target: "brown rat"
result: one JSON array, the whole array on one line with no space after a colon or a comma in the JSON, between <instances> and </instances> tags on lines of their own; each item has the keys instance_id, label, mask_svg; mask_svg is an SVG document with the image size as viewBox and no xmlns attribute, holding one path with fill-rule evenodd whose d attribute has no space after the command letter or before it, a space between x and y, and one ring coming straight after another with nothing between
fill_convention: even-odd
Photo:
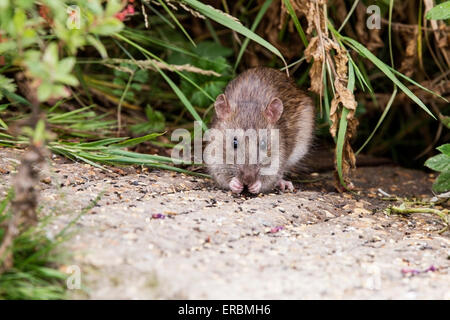
<instances>
[{"instance_id":1,"label":"brown rat","mask_svg":"<svg viewBox=\"0 0 450 320\"><path fill-rule=\"evenodd\" d=\"M236 193L241 193L246 186L251 193L268 192L277 186L284 190L294 190L291 182L283 180L283 176L299 162L308 151L312 141L314 122L314 105L312 99L304 92L296 87L295 83L284 73L271 68L257 67L244 72L229 83L226 88L224 94L220 94L215 101L215 118L211 127L223 135L223 154L218 153L213 156L218 161L208 164L209 171L216 183L222 188L231 190ZM235 134L235 129L253 129L257 134L256 150L250 148L251 135L246 136ZM244 149L244 161L236 162L239 147ZM231 156L234 161L228 164L225 159L227 150L235 153ZM271 132L279 133L279 143L271 138ZM251 156L258 153L257 162L251 162ZM266 138L260 129L268 129L269 133ZM233 136L225 138L230 131ZM275 169L267 172L268 167ZM278 164L274 161L278 157Z\"/></svg>"}]
</instances>

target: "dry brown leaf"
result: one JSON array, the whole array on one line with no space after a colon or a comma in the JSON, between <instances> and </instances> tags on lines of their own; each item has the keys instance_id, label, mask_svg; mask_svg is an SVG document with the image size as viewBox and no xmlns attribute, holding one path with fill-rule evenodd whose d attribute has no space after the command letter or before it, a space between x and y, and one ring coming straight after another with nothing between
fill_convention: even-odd
<instances>
[{"instance_id":1,"label":"dry brown leaf","mask_svg":"<svg viewBox=\"0 0 450 320\"><path fill-rule=\"evenodd\" d=\"M449 36L446 30L446 26L443 21L433 20L425 20L425 23L430 23L434 34L435 40L441 50L442 55L446 62L450 68L450 55ZM425 17L428 11L434 7L434 0L424 0L425 9L424 16Z\"/></svg>"},{"instance_id":2,"label":"dry brown leaf","mask_svg":"<svg viewBox=\"0 0 450 320\"><path fill-rule=\"evenodd\" d=\"M348 57L346 49L340 46L338 42L330 36L327 27L327 18L326 7L327 1L323 0L298 0L292 2L294 9L304 15L308 22L307 34L312 35L314 31L318 34L311 38L309 44L304 53L306 60L312 64L309 75L311 80L311 91L323 96L323 68L326 63L334 79L335 94L331 102L330 111L330 118L331 122L330 131L331 135L335 138L337 132L340 118L345 107L349 111L347 117L347 127L344 145L342 164L342 170L344 181L349 189L353 187L349 177L350 169L355 167L356 159L350 144L350 139L355 135L358 122L354 117L357 104L354 94L347 88L348 80ZM336 178L336 186L338 190L343 190Z\"/></svg>"},{"instance_id":3,"label":"dry brown leaf","mask_svg":"<svg viewBox=\"0 0 450 320\"><path fill-rule=\"evenodd\" d=\"M414 68L417 56L417 43L418 31L417 29L412 33L408 32L403 34L404 37L407 44L403 60L400 67L399 71L409 77L410 77L414 74L415 68Z\"/></svg>"}]
</instances>

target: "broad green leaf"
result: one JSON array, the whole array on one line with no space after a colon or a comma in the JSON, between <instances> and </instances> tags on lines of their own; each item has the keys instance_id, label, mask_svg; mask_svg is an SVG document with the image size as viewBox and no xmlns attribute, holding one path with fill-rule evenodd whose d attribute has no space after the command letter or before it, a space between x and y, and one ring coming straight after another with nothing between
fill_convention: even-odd
<instances>
[{"instance_id":1,"label":"broad green leaf","mask_svg":"<svg viewBox=\"0 0 450 320\"><path fill-rule=\"evenodd\" d=\"M20 35L21 34L23 33L25 27L25 23L27 18L25 13L23 9L19 8L18 7L15 11L13 19L14 29L15 29L15 33Z\"/></svg>"},{"instance_id":2,"label":"broad green leaf","mask_svg":"<svg viewBox=\"0 0 450 320\"><path fill-rule=\"evenodd\" d=\"M50 66L56 66L58 62L58 47L56 43L52 42L47 47L43 56L43 62L49 65Z\"/></svg>"},{"instance_id":3,"label":"broad green leaf","mask_svg":"<svg viewBox=\"0 0 450 320\"><path fill-rule=\"evenodd\" d=\"M200 43L198 43L196 49L195 47L193 51L200 57L214 58L223 57L228 57L232 55L233 54L233 50L231 48L225 47L215 42L209 41L205 41Z\"/></svg>"},{"instance_id":4,"label":"broad green leaf","mask_svg":"<svg viewBox=\"0 0 450 320\"><path fill-rule=\"evenodd\" d=\"M439 154L427 160L424 165L431 169L435 171L441 172L446 171L450 171L450 156L449 156L445 154Z\"/></svg>"},{"instance_id":5,"label":"broad green leaf","mask_svg":"<svg viewBox=\"0 0 450 320\"><path fill-rule=\"evenodd\" d=\"M450 117L448 116L441 115L440 118L441 123L447 128L450 129Z\"/></svg>"},{"instance_id":6,"label":"broad green leaf","mask_svg":"<svg viewBox=\"0 0 450 320\"><path fill-rule=\"evenodd\" d=\"M165 127L165 119L164 115L160 111L154 110L148 104L145 111L146 113L147 121L131 126L130 128L132 132L137 134L148 133L159 132L164 131Z\"/></svg>"},{"instance_id":7,"label":"broad green leaf","mask_svg":"<svg viewBox=\"0 0 450 320\"><path fill-rule=\"evenodd\" d=\"M0 88L4 89L6 91L11 92L15 92L16 88L16 86L13 79L10 79L0 74ZM1 91L0 92L0 99L4 98L3 97L3 95Z\"/></svg>"},{"instance_id":8,"label":"broad green leaf","mask_svg":"<svg viewBox=\"0 0 450 320\"><path fill-rule=\"evenodd\" d=\"M69 57L62 59L58 64L58 72L65 74L71 73L72 70L76 62L76 59L73 57Z\"/></svg>"},{"instance_id":9,"label":"broad green leaf","mask_svg":"<svg viewBox=\"0 0 450 320\"><path fill-rule=\"evenodd\" d=\"M440 151L444 154L450 157L450 144L444 144L437 148Z\"/></svg>"},{"instance_id":10,"label":"broad green leaf","mask_svg":"<svg viewBox=\"0 0 450 320\"><path fill-rule=\"evenodd\" d=\"M116 14L116 13L120 11L123 5L122 5L121 1L115 0L108 0L105 12L105 16L108 17L110 17Z\"/></svg>"},{"instance_id":11,"label":"broad green leaf","mask_svg":"<svg viewBox=\"0 0 450 320\"><path fill-rule=\"evenodd\" d=\"M60 82L70 86L76 86L79 84L78 79L74 76L70 74L63 74L57 73L54 79Z\"/></svg>"},{"instance_id":12,"label":"broad green leaf","mask_svg":"<svg viewBox=\"0 0 450 320\"><path fill-rule=\"evenodd\" d=\"M40 119L37 123L35 128L34 133L33 139L34 143L43 143L45 140L45 124L44 120Z\"/></svg>"},{"instance_id":13,"label":"broad green leaf","mask_svg":"<svg viewBox=\"0 0 450 320\"><path fill-rule=\"evenodd\" d=\"M1 43L0 44L0 54L2 54L9 51L15 50L17 47L17 45L15 41L6 41Z\"/></svg>"},{"instance_id":14,"label":"broad green leaf","mask_svg":"<svg viewBox=\"0 0 450 320\"><path fill-rule=\"evenodd\" d=\"M93 27L90 31L94 34L105 36L111 35L114 33L118 32L123 29L124 25L121 21L114 17L110 17L101 21L101 23Z\"/></svg>"},{"instance_id":15,"label":"broad green leaf","mask_svg":"<svg viewBox=\"0 0 450 320\"><path fill-rule=\"evenodd\" d=\"M433 185L433 190L438 193L443 193L449 191L450 191L450 171L444 171L439 175L437 179Z\"/></svg>"},{"instance_id":16,"label":"broad green leaf","mask_svg":"<svg viewBox=\"0 0 450 320\"><path fill-rule=\"evenodd\" d=\"M37 92L37 96L40 102L41 101L45 101L49 99L51 97L53 88L52 84L47 82L43 82L38 88Z\"/></svg>"},{"instance_id":17,"label":"broad green leaf","mask_svg":"<svg viewBox=\"0 0 450 320\"><path fill-rule=\"evenodd\" d=\"M430 20L443 20L450 19L450 1L448 1L443 3L439 4L434 7L426 14L426 18Z\"/></svg>"}]
</instances>

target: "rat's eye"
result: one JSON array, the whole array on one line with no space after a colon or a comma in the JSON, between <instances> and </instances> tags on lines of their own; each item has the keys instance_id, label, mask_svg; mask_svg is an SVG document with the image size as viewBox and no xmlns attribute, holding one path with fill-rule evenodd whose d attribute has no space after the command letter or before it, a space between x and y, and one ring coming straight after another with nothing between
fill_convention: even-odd
<instances>
[{"instance_id":1,"label":"rat's eye","mask_svg":"<svg viewBox=\"0 0 450 320\"><path fill-rule=\"evenodd\" d=\"M267 149L267 145L265 140L261 140L260 142L260 146L261 150L265 150Z\"/></svg>"},{"instance_id":2,"label":"rat's eye","mask_svg":"<svg viewBox=\"0 0 450 320\"><path fill-rule=\"evenodd\" d=\"M237 149L238 145L238 142L237 137L234 137L233 140L233 145L234 149Z\"/></svg>"}]
</instances>

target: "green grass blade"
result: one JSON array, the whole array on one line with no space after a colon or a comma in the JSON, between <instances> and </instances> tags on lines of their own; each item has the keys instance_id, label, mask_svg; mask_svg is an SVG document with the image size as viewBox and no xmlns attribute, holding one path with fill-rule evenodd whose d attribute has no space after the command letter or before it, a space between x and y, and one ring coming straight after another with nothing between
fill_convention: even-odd
<instances>
[{"instance_id":1,"label":"green grass blade","mask_svg":"<svg viewBox=\"0 0 450 320\"><path fill-rule=\"evenodd\" d=\"M434 119L437 119L433 114L419 98L408 88L399 80L387 65L374 55L366 48L357 41L353 39L346 37L342 37L342 39L361 55L370 60L374 64L395 84L412 100L417 104L427 113Z\"/></svg>"},{"instance_id":2,"label":"green grass blade","mask_svg":"<svg viewBox=\"0 0 450 320\"><path fill-rule=\"evenodd\" d=\"M286 62L280 51L267 41L245 27L239 22L232 17L219 10L214 8L199 1L195 0L185 0L184 2L205 16L226 27L233 30L254 41L261 45L273 53L281 59L286 66Z\"/></svg>"},{"instance_id":3,"label":"green grass blade","mask_svg":"<svg viewBox=\"0 0 450 320\"><path fill-rule=\"evenodd\" d=\"M336 157L337 169L340 182L342 186L346 188L346 184L343 177L342 165L343 161L343 150L345 142L348 123L347 120L347 115L351 111L343 106L339 125L337 141L336 146ZM352 92L354 91L355 81L355 75L353 66L349 61L348 68L349 78L347 88Z\"/></svg>"},{"instance_id":4,"label":"green grass blade","mask_svg":"<svg viewBox=\"0 0 450 320\"><path fill-rule=\"evenodd\" d=\"M356 75L363 91L365 91L363 87L367 87L370 92L373 92L372 88L369 85L366 80L364 76L361 71L351 57L352 56L348 53L347 55L355 71L355 75Z\"/></svg>"},{"instance_id":5,"label":"green grass blade","mask_svg":"<svg viewBox=\"0 0 450 320\"><path fill-rule=\"evenodd\" d=\"M168 19L152 6L150 5L149 1L145 1L141 2L144 3L152 12L158 16L161 20L162 21L169 25L172 29L174 29L176 28Z\"/></svg>"},{"instance_id":6,"label":"green grass blade","mask_svg":"<svg viewBox=\"0 0 450 320\"><path fill-rule=\"evenodd\" d=\"M273 0L266 0L262 6L261 7L250 29L253 33L257 27L262 19L267 10L271 4ZM234 66L234 70L236 70L247 47L249 42L249 38L246 38L243 43L239 52Z\"/></svg>"},{"instance_id":7,"label":"green grass blade","mask_svg":"<svg viewBox=\"0 0 450 320\"><path fill-rule=\"evenodd\" d=\"M306 36L295 12L290 1L291 0L283 0L284 3L289 14L293 20L294 24L305 47L305 49L308 45L308 42L306 38Z\"/></svg>"},{"instance_id":8,"label":"green grass blade","mask_svg":"<svg viewBox=\"0 0 450 320\"><path fill-rule=\"evenodd\" d=\"M208 129L204 122L190 102L184 94L174 82L155 64L152 64L155 69L159 72L172 89L194 118L195 120L200 122L204 130ZM153 58L157 58L159 61L165 62L137 44L121 35L116 33L115 36L120 39L126 42L140 50L143 53ZM185 78L187 77L180 72L176 72ZM199 88L203 91L200 87L196 86Z\"/></svg>"},{"instance_id":9,"label":"green grass blade","mask_svg":"<svg viewBox=\"0 0 450 320\"><path fill-rule=\"evenodd\" d=\"M121 148L128 147L132 147L143 142L151 140L155 138L164 134L165 133L153 133L144 136L126 140L115 144L111 144L110 147L117 147Z\"/></svg>"},{"instance_id":10,"label":"green grass blade","mask_svg":"<svg viewBox=\"0 0 450 320\"><path fill-rule=\"evenodd\" d=\"M397 94L397 87L394 87L394 90L377 124L369 136L363 144L355 154L358 155L365 147L370 141L371 140L381 124L382 124L394 101Z\"/></svg>"},{"instance_id":11,"label":"green grass blade","mask_svg":"<svg viewBox=\"0 0 450 320\"><path fill-rule=\"evenodd\" d=\"M180 29L188 39L193 45L195 48L196 46L196 44L182 25L173 13L162 0L158 0L159 2L167 13L168 13L170 17Z\"/></svg>"},{"instance_id":12,"label":"green grass blade","mask_svg":"<svg viewBox=\"0 0 450 320\"><path fill-rule=\"evenodd\" d=\"M446 98L435 92L425 87L424 86L405 75L398 71L392 68L390 68L391 71L404 79L409 82L423 90L435 96L440 98L446 102L449 102Z\"/></svg>"},{"instance_id":13,"label":"green grass blade","mask_svg":"<svg viewBox=\"0 0 450 320\"><path fill-rule=\"evenodd\" d=\"M343 22L337 31L338 32L340 32L344 27L353 13L357 6L359 2L359 0L355 0L351 8Z\"/></svg>"}]
</instances>

